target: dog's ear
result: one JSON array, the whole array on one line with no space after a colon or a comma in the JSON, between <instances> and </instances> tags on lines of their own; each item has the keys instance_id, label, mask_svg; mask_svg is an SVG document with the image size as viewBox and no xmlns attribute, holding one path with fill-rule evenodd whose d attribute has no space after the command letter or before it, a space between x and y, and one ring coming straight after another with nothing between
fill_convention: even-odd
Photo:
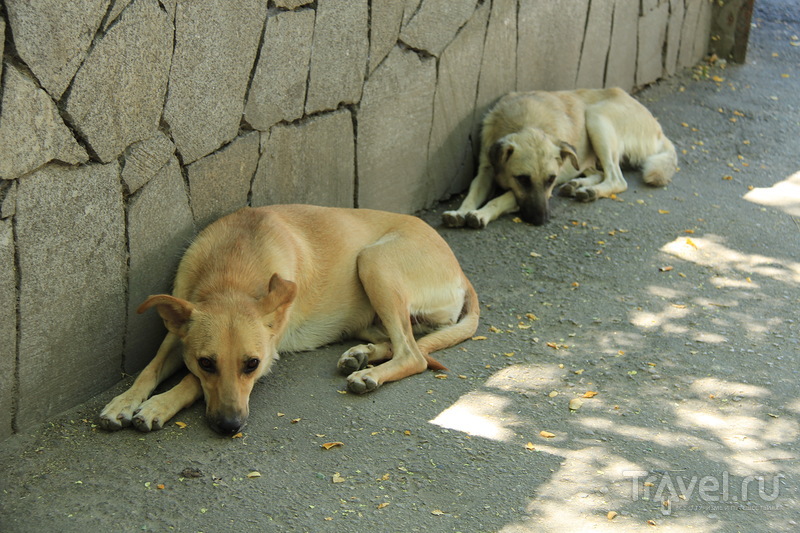
<instances>
[{"instance_id":1,"label":"dog's ear","mask_svg":"<svg viewBox=\"0 0 800 533\"><path fill-rule=\"evenodd\" d=\"M268 294L259 300L259 305L264 316L289 305L293 301L297 293L297 285L293 282L282 278L279 274L276 273L270 278Z\"/></svg>"},{"instance_id":2,"label":"dog's ear","mask_svg":"<svg viewBox=\"0 0 800 533\"><path fill-rule=\"evenodd\" d=\"M185 327L191 316L194 310L194 306L190 302L166 294L149 296L137 309L137 313L141 314L150 308L155 306L165 325L169 331L183 338L186 333Z\"/></svg>"},{"instance_id":3,"label":"dog's ear","mask_svg":"<svg viewBox=\"0 0 800 533\"><path fill-rule=\"evenodd\" d=\"M501 173L503 166L514 152L514 145L508 142L501 140L499 140L490 147L489 154L489 159L493 167L496 174Z\"/></svg>"},{"instance_id":4,"label":"dog's ear","mask_svg":"<svg viewBox=\"0 0 800 533\"><path fill-rule=\"evenodd\" d=\"M560 156L562 159L569 158L572 164L576 170L580 170L579 164L575 148L570 144L566 142L562 141L559 142Z\"/></svg>"}]
</instances>

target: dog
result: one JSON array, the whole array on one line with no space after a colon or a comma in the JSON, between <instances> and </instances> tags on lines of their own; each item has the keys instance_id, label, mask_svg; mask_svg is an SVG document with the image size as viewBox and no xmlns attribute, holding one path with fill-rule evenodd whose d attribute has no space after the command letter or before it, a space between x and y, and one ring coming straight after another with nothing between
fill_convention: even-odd
<instances>
[{"instance_id":1,"label":"dog","mask_svg":"<svg viewBox=\"0 0 800 533\"><path fill-rule=\"evenodd\" d=\"M628 188L620 167L621 162L642 169L644 183L657 187L667 185L678 167L675 148L651 113L621 88L605 89L581 89L570 91L540 91L511 93L501 98L485 117L482 126L478 173L472 182L467 195L459 209L443 212L444 226L482 228L503 214L519 211L521 219L535 225L543 225L550 219L549 200L555 188L561 186L560 194L586 202L621 193ZM487 203L495 185L505 192Z\"/></svg>"},{"instance_id":2,"label":"dog","mask_svg":"<svg viewBox=\"0 0 800 533\"><path fill-rule=\"evenodd\" d=\"M363 209L331 208L302 205L277 205L257 208L245 208L216 221L199 234L186 251L177 270L173 295L151 295L138 309L139 314L154 306L169 330L156 355L126 391L112 400L100 414L100 427L111 431L132 425L145 432L162 428L177 412L204 397L208 424L221 435L235 434L245 425L249 412L249 397L255 382L269 372L279 352L307 351L347 337L367 341L346 351L338 360L338 369L347 376L348 390L357 393L371 392L383 384L431 369L447 370L429 354L472 337L479 321L478 296L448 245L434 229L417 217ZM190 372L172 389L151 397L154 388L184 364Z\"/></svg>"}]
</instances>

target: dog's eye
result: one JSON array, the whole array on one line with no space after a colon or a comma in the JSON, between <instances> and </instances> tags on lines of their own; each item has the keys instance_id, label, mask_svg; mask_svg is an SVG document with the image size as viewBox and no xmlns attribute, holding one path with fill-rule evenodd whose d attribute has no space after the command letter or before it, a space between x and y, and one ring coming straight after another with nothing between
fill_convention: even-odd
<instances>
[{"instance_id":1,"label":"dog's eye","mask_svg":"<svg viewBox=\"0 0 800 533\"><path fill-rule=\"evenodd\" d=\"M246 373L250 373L254 371L258 366L260 362L261 361L257 358L250 358L245 364L244 372Z\"/></svg>"},{"instance_id":2,"label":"dog's eye","mask_svg":"<svg viewBox=\"0 0 800 533\"><path fill-rule=\"evenodd\" d=\"M514 178L520 185L525 186L529 186L531 181L531 179L530 175L524 174L520 175L518 175L514 176Z\"/></svg>"},{"instance_id":3,"label":"dog's eye","mask_svg":"<svg viewBox=\"0 0 800 533\"><path fill-rule=\"evenodd\" d=\"M553 184L554 183L556 179L556 175L550 175L547 180L547 185L549 186Z\"/></svg>"},{"instance_id":4,"label":"dog's eye","mask_svg":"<svg viewBox=\"0 0 800 533\"><path fill-rule=\"evenodd\" d=\"M202 370L212 373L215 371L215 363L213 359L206 357L202 357L198 359L198 364Z\"/></svg>"}]
</instances>

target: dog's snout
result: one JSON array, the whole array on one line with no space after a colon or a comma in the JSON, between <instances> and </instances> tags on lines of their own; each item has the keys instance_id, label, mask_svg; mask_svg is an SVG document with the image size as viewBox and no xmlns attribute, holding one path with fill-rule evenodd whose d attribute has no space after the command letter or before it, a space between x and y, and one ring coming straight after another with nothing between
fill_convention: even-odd
<instances>
[{"instance_id":1,"label":"dog's snout","mask_svg":"<svg viewBox=\"0 0 800 533\"><path fill-rule=\"evenodd\" d=\"M208 421L213 430L223 435L231 435L240 431L243 427L245 423L245 419L243 417L235 416L225 417L227 416L220 416L216 417L209 417Z\"/></svg>"}]
</instances>

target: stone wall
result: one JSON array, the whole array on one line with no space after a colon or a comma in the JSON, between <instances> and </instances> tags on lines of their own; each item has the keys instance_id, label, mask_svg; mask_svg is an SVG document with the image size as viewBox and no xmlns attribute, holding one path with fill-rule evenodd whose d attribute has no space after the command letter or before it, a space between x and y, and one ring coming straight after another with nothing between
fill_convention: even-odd
<instances>
[{"instance_id":1,"label":"stone wall","mask_svg":"<svg viewBox=\"0 0 800 533\"><path fill-rule=\"evenodd\" d=\"M156 313L137 316L134 310L147 294L170 291L170 280L185 244L209 221L245 205L297 202L414 212L465 189L474 172L479 120L492 102L507 91L605 86L638 87L694 64L706 53L711 7L707 0L245 0L233 3L220 0L6 0L0 3L0 49L2 76L0 99L0 438L72 406L111 386L125 373L136 373L152 356L164 332Z\"/></svg>"}]
</instances>

